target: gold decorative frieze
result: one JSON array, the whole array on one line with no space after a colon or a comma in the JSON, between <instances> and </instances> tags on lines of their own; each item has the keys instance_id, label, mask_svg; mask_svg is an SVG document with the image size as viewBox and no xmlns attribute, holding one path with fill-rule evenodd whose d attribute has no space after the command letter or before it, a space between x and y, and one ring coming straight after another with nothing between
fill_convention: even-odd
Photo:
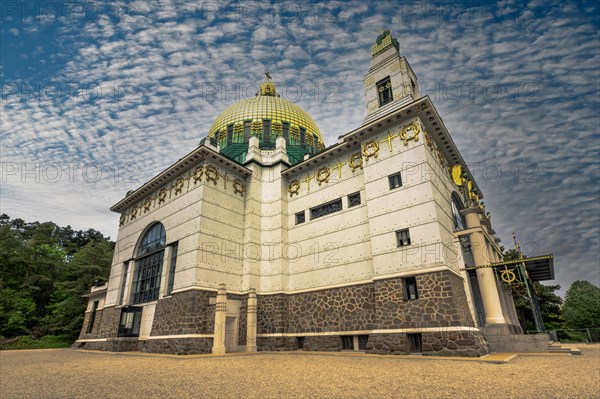
<instances>
[{"instance_id":1,"label":"gold decorative frieze","mask_svg":"<svg viewBox=\"0 0 600 399\"><path fill-rule=\"evenodd\" d=\"M291 198L295 193L296 195L299 193L300 187L300 182L297 180L293 180L295 181L290 182L288 186L288 191Z\"/></svg>"},{"instance_id":2,"label":"gold decorative frieze","mask_svg":"<svg viewBox=\"0 0 600 399\"><path fill-rule=\"evenodd\" d=\"M227 182L232 182L233 194L239 194L243 196L245 192L245 184L243 180L238 178L233 179L229 178L227 172L221 172L216 166L210 165L206 165L197 167L186 175L160 189L156 195L147 197L131 208L131 210L122 214L119 220L119 227L124 226L127 222L132 221L142 214L148 213L154 208L161 206L176 196L190 190L190 185L196 185L202 183L203 179L207 183L211 181L216 185L220 178L224 184L223 189L228 190Z\"/></svg>"}]
</instances>

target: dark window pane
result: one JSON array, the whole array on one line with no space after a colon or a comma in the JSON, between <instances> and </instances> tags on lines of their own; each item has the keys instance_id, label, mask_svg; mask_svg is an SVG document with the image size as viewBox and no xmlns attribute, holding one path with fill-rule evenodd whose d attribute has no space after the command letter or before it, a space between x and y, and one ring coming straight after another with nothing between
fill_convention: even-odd
<instances>
[{"instance_id":1,"label":"dark window pane","mask_svg":"<svg viewBox=\"0 0 600 399\"><path fill-rule=\"evenodd\" d=\"M301 145L305 145L306 143L306 129L302 127L299 128L300 132L300 143Z\"/></svg>"},{"instance_id":2,"label":"dark window pane","mask_svg":"<svg viewBox=\"0 0 600 399\"><path fill-rule=\"evenodd\" d=\"M409 234L409 230L407 229L403 229L405 230L396 231L397 245L398 247L407 246L411 244L410 236Z\"/></svg>"},{"instance_id":3,"label":"dark window pane","mask_svg":"<svg viewBox=\"0 0 600 399\"><path fill-rule=\"evenodd\" d=\"M251 121L244 121L244 142L248 142L251 136Z\"/></svg>"},{"instance_id":4,"label":"dark window pane","mask_svg":"<svg viewBox=\"0 0 600 399\"><path fill-rule=\"evenodd\" d=\"M99 301L94 301L93 303L91 312L87 328L86 333L91 333L93 330L94 325L97 312L98 304L99 306Z\"/></svg>"},{"instance_id":5,"label":"dark window pane","mask_svg":"<svg viewBox=\"0 0 600 399\"><path fill-rule=\"evenodd\" d=\"M167 295L170 295L173 289L175 272L176 268L176 263L178 248L178 244L176 243L172 246L170 263L169 270L169 278L168 282Z\"/></svg>"},{"instance_id":6,"label":"dark window pane","mask_svg":"<svg viewBox=\"0 0 600 399\"><path fill-rule=\"evenodd\" d=\"M286 141L286 143L289 143L289 134L290 124L287 122L283 122L282 125L282 136Z\"/></svg>"},{"instance_id":7,"label":"dark window pane","mask_svg":"<svg viewBox=\"0 0 600 399\"><path fill-rule=\"evenodd\" d=\"M416 278L417 277L408 277L403 279L404 285L404 299L407 300L413 300L418 299L417 285Z\"/></svg>"},{"instance_id":8,"label":"dark window pane","mask_svg":"<svg viewBox=\"0 0 600 399\"><path fill-rule=\"evenodd\" d=\"M263 142L266 143L270 143L271 139L271 121L269 120L263 120Z\"/></svg>"},{"instance_id":9,"label":"dark window pane","mask_svg":"<svg viewBox=\"0 0 600 399\"><path fill-rule=\"evenodd\" d=\"M351 207L356 206L361 204L360 192L355 192L357 193L350 194L348 197L348 207Z\"/></svg>"},{"instance_id":10,"label":"dark window pane","mask_svg":"<svg viewBox=\"0 0 600 399\"><path fill-rule=\"evenodd\" d=\"M137 253L138 256L142 256L160 249L164 247L166 243L166 233L162 224L160 223L156 223L146 232L140 243Z\"/></svg>"},{"instance_id":11,"label":"dark window pane","mask_svg":"<svg viewBox=\"0 0 600 399\"><path fill-rule=\"evenodd\" d=\"M134 304L152 301L158 299L160 287L164 249L158 252L136 260L136 265L137 269L135 279L133 297L133 302Z\"/></svg>"},{"instance_id":12,"label":"dark window pane","mask_svg":"<svg viewBox=\"0 0 600 399\"><path fill-rule=\"evenodd\" d=\"M378 91L379 101L379 105L382 106L392 101L393 101L391 82L389 77L386 78L378 82L376 86Z\"/></svg>"},{"instance_id":13,"label":"dark window pane","mask_svg":"<svg viewBox=\"0 0 600 399\"><path fill-rule=\"evenodd\" d=\"M305 211L300 212L296 213L295 218L296 216L296 224L300 224L305 222Z\"/></svg>"},{"instance_id":14,"label":"dark window pane","mask_svg":"<svg viewBox=\"0 0 600 399\"><path fill-rule=\"evenodd\" d=\"M228 125L227 128L227 144L231 144L232 143L233 135L233 125Z\"/></svg>"},{"instance_id":15,"label":"dark window pane","mask_svg":"<svg viewBox=\"0 0 600 399\"><path fill-rule=\"evenodd\" d=\"M311 220L320 217L342 210L342 203L341 198L335 200L325 204L312 208L311 209Z\"/></svg>"},{"instance_id":16,"label":"dark window pane","mask_svg":"<svg viewBox=\"0 0 600 399\"><path fill-rule=\"evenodd\" d=\"M389 187L390 189L394 189L402 186L402 184L401 173L396 173L396 174L388 176L389 183Z\"/></svg>"}]
</instances>

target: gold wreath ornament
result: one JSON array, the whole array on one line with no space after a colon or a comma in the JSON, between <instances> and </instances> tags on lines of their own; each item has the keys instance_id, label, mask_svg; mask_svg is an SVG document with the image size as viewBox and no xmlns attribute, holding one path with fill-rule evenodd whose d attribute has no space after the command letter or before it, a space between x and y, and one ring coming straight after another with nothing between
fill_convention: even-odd
<instances>
[{"instance_id":1,"label":"gold wreath ornament","mask_svg":"<svg viewBox=\"0 0 600 399\"><path fill-rule=\"evenodd\" d=\"M403 141L405 146L409 145L408 144L408 141L414 140L416 143L418 140L418 136L420 132L420 128L418 124L417 123L413 123L406 126L401 130L400 135L401 140Z\"/></svg>"},{"instance_id":2,"label":"gold wreath ornament","mask_svg":"<svg viewBox=\"0 0 600 399\"><path fill-rule=\"evenodd\" d=\"M138 207L136 206L131 210L130 217L132 220L136 218L138 210Z\"/></svg>"},{"instance_id":3,"label":"gold wreath ornament","mask_svg":"<svg viewBox=\"0 0 600 399\"><path fill-rule=\"evenodd\" d=\"M151 199L146 199L143 204L143 208L144 212L148 212L150 208L152 202Z\"/></svg>"},{"instance_id":4,"label":"gold wreath ornament","mask_svg":"<svg viewBox=\"0 0 600 399\"><path fill-rule=\"evenodd\" d=\"M176 194L182 192L184 185L184 181L183 179L179 179L175 184L174 187L173 185Z\"/></svg>"},{"instance_id":5,"label":"gold wreath ornament","mask_svg":"<svg viewBox=\"0 0 600 399\"><path fill-rule=\"evenodd\" d=\"M294 195L299 193L300 186L300 182L297 180L293 180L295 181L290 182L288 187L288 191L290 195L290 197Z\"/></svg>"},{"instance_id":6,"label":"gold wreath ornament","mask_svg":"<svg viewBox=\"0 0 600 399\"><path fill-rule=\"evenodd\" d=\"M365 158L366 161L368 161L370 157L378 158L379 144L377 141L369 141L362 149L362 153Z\"/></svg>"},{"instance_id":7,"label":"gold wreath ornament","mask_svg":"<svg viewBox=\"0 0 600 399\"><path fill-rule=\"evenodd\" d=\"M207 165L206 168L205 173L206 181L212 181L216 185L219 178L219 173L217 168L211 165Z\"/></svg>"},{"instance_id":8,"label":"gold wreath ornament","mask_svg":"<svg viewBox=\"0 0 600 399\"><path fill-rule=\"evenodd\" d=\"M362 158L361 153L355 153L350 156L349 163L349 165L353 173L354 173L357 168L363 169L363 162Z\"/></svg>"},{"instance_id":9,"label":"gold wreath ornament","mask_svg":"<svg viewBox=\"0 0 600 399\"><path fill-rule=\"evenodd\" d=\"M316 177L317 182L318 181L319 186L323 183L328 183L328 180L330 176L330 169L327 167L323 167L318 170Z\"/></svg>"},{"instance_id":10,"label":"gold wreath ornament","mask_svg":"<svg viewBox=\"0 0 600 399\"><path fill-rule=\"evenodd\" d=\"M124 225L126 219L126 215L124 214L123 213L120 217L119 222L119 226L123 226L123 223Z\"/></svg>"},{"instance_id":11,"label":"gold wreath ornament","mask_svg":"<svg viewBox=\"0 0 600 399\"><path fill-rule=\"evenodd\" d=\"M245 186L242 180L236 178L235 180L234 178L233 185L234 193L243 195L245 191Z\"/></svg>"},{"instance_id":12,"label":"gold wreath ornament","mask_svg":"<svg viewBox=\"0 0 600 399\"><path fill-rule=\"evenodd\" d=\"M164 202L166 198L167 194L167 190L165 189L161 189L158 195L158 198L159 204Z\"/></svg>"},{"instance_id":13,"label":"gold wreath ornament","mask_svg":"<svg viewBox=\"0 0 600 399\"><path fill-rule=\"evenodd\" d=\"M193 175L194 183L196 183L201 180L202 177L204 172L204 168L201 166L200 166L196 168Z\"/></svg>"}]
</instances>

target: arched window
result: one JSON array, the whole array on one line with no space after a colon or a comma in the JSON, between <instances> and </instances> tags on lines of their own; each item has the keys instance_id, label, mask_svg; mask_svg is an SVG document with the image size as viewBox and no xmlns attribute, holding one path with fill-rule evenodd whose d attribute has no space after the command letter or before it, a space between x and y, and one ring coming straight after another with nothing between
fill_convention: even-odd
<instances>
[{"instance_id":1,"label":"arched window","mask_svg":"<svg viewBox=\"0 0 600 399\"><path fill-rule=\"evenodd\" d=\"M452 199L451 204L455 230L456 231L464 230L466 225L464 217L460 212L460 210L464 209L462 202L455 191L452 195Z\"/></svg>"},{"instance_id":2,"label":"arched window","mask_svg":"<svg viewBox=\"0 0 600 399\"><path fill-rule=\"evenodd\" d=\"M165 229L161 223L156 223L149 228L142 237L138 245L137 254L135 261L136 270L133 287L133 304L142 303L157 300L159 295L166 238Z\"/></svg>"}]
</instances>

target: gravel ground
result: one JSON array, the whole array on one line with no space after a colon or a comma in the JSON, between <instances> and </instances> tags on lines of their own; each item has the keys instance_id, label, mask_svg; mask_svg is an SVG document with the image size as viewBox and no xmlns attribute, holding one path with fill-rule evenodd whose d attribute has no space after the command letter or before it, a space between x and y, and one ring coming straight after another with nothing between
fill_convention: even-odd
<instances>
[{"instance_id":1,"label":"gravel ground","mask_svg":"<svg viewBox=\"0 0 600 399\"><path fill-rule=\"evenodd\" d=\"M533 356L519 356L506 364L494 364L472 361L413 359L394 356L266 353L262 354L218 357L117 354L58 349L0 352L0 398L189 398L402 398L600 398L600 345L581 345L582 356L559 355Z\"/></svg>"}]
</instances>

